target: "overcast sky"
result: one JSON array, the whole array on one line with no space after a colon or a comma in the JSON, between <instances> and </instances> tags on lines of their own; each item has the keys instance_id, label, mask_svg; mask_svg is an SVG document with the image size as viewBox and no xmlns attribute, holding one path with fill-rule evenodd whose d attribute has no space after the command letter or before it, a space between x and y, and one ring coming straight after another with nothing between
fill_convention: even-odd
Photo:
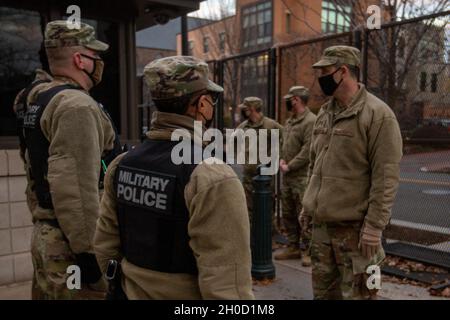
<instances>
[{"instance_id":1,"label":"overcast sky","mask_svg":"<svg viewBox=\"0 0 450 320\"><path fill-rule=\"evenodd\" d=\"M189 14L189 16L193 16L202 18L213 19L220 19L235 13L235 0L207 0L200 3L200 10Z\"/></svg>"}]
</instances>

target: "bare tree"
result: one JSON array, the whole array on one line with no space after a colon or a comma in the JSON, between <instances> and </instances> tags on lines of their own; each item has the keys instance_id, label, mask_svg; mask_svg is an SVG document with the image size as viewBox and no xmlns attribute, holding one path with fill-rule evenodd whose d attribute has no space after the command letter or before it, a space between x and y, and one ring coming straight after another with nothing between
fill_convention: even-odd
<instances>
[{"instance_id":1,"label":"bare tree","mask_svg":"<svg viewBox=\"0 0 450 320\"><path fill-rule=\"evenodd\" d=\"M401 118L404 128L415 124L413 117L417 117L417 113L410 110L412 105L416 105L424 102L424 94L420 92L417 79L422 69L427 68L435 74L437 78L444 80L448 76L449 68L447 55L448 37L448 15L396 26L385 27L380 30L370 30L366 45L369 45L368 74L368 84L380 97L386 101ZM398 21L419 17L430 14L442 12L449 7L450 0L342 0L329 0L328 3L332 5L337 14L344 20L348 31L365 29L368 16L367 9L369 5L378 5L381 9L383 23ZM303 9L296 12L293 18L301 21L314 32L319 34L321 30L316 30L305 20L306 12L316 15L318 19L322 19L322 12L314 8L309 1L297 0L293 3ZM442 100L438 92L432 96L434 100ZM281 0L288 10L291 2ZM302 59L301 55L297 55L300 63ZM296 68L292 68L286 72L292 71ZM351 14L347 11L350 6ZM443 95L446 90L441 90ZM428 49L432 46L433 50Z\"/></svg>"}]
</instances>

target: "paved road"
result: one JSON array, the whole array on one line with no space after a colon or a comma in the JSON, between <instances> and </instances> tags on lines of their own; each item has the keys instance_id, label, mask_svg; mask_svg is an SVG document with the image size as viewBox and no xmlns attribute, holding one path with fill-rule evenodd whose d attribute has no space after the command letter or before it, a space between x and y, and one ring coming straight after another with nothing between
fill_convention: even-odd
<instances>
[{"instance_id":1,"label":"paved road","mask_svg":"<svg viewBox=\"0 0 450 320\"><path fill-rule=\"evenodd\" d=\"M435 226L446 228L450 228L450 174L428 172L434 169L441 168L450 167L450 150L438 152L408 155L404 156L401 163L401 182L395 203L393 209L393 219L396 219L410 222Z\"/></svg>"}]
</instances>

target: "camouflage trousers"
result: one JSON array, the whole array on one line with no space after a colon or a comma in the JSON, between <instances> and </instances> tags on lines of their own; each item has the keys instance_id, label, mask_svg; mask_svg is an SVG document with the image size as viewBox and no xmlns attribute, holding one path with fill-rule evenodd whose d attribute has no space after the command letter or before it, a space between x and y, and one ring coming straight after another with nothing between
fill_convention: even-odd
<instances>
[{"instance_id":1,"label":"camouflage trousers","mask_svg":"<svg viewBox=\"0 0 450 320\"><path fill-rule=\"evenodd\" d=\"M71 265L76 265L75 257L61 229L41 221L37 221L34 226L32 237L31 250L32 259L34 270L32 285L32 300L53 300L60 299L64 300L73 299L105 299L105 284L100 282L92 286L91 285L81 284L81 289L69 290L66 283L70 274L67 273L67 268Z\"/></svg>"},{"instance_id":2,"label":"camouflage trousers","mask_svg":"<svg viewBox=\"0 0 450 320\"><path fill-rule=\"evenodd\" d=\"M311 228L307 228L301 229L298 221L298 217L302 209L302 200L304 192L306 188L306 178L300 178L293 180L286 180L283 182L283 186L281 190L282 212L283 216L283 224L286 231L290 246L295 246L296 248L299 244L301 250L309 255L311 239Z\"/></svg>"},{"instance_id":3,"label":"camouflage trousers","mask_svg":"<svg viewBox=\"0 0 450 320\"><path fill-rule=\"evenodd\" d=\"M250 226L252 225L253 203L253 186L252 179L255 175L250 175L244 174L243 179L243 185L245 193L248 211L250 222ZM272 201L273 205L272 210L272 234L274 234L278 232L277 230L277 226L275 210L274 191L274 184L272 180L272 190L273 188L272 197Z\"/></svg>"},{"instance_id":4,"label":"camouflage trousers","mask_svg":"<svg viewBox=\"0 0 450 320\"><path fill-rule=\"evenodd\" d=\"M362 222L341 222L337 223L315 223L313 227L311 252L312 268L312 278L314 299L344 299L348 300L359 299L375 299L378 290L368 288L367 281L369 276L366 272L368 266L373 265L380 265L384 257L384 252L381 246L376 256L369 260L362 256L358 247L360 230Z\"/></svg>"}]
</instances>

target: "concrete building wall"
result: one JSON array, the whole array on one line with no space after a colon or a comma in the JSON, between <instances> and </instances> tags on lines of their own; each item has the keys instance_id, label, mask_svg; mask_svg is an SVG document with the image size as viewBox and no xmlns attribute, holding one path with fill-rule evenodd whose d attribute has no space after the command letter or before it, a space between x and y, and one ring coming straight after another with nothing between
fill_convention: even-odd
<instances>
[{"instance_id":1,"label":"concrete building wall","mask_svg":"<svg viewBox=\"0 0 450 320\"><path fill-rule=\"evenodd\" d=\"M18 150L0 150L0 285L18 282L29 281L32 277L32 265L30 251L31 236L33 227L32 226L31 214L28 208L25 195L26 181L22 160L20 158Z\"/></svg>"}]
</instances>

